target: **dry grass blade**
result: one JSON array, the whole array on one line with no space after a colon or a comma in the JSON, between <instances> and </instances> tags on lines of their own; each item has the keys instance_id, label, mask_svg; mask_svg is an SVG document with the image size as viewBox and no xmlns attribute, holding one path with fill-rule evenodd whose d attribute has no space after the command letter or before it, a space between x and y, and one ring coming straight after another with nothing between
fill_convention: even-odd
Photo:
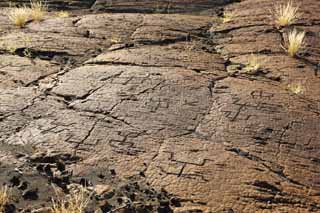
<instances>
[{"instance_id":1,"label":"dry grass blade","mask_svg":"<svg viewBox=\"0 0 320 213\"><path fill-rule=\"evenodd\" d=\"M252 56L249 56L246 66L244 68L244 72L247 73L253 73L253 74L257 72L261 69L261 63L257 56L252 54L250 55Z\"/></svg>"},{"instance_id":2,"label":"dry grass blade","mask_svg":"<svg viewBox=\"0 0 320 213\"><path fill-rule=\"evenodd\" d=\"M8 16L9 18L14 24L15 25L21 28L24 27L28 20L29 19L30 9L24 6L25 7L19 7L10 8L8 12Z\"/></svg>"},{"instance_id":3,"label":"dry grass blade","mask_svg":"<svg viewBox=\"0 0 320 213\"><path fill-rule=\"evenodd\" d=\"M305 41L304 43L305 35L305 31L299 32L295 29L294 29L288 33L288 47L287 51L289 56L293 57L296 56L300 49L301 50L305 45Z\"/></svg>"},{"instance_id":4,"label":"dry grass blade","mask_svg":"<svg viewBox=\"0 0 320 213\"><path fill-rule=\"evenodd\" d=\"M53 204L51 208L51 212L54 213L84 213L85 211L86 206L88 205L90 195L89 197L83 187L80 190L72 192L64 199L60 199L56 201L53 200Z\"/></svg>"},{"instance_id":5,"label":"dry grass blade","mask_svg":"<svg viewBox=\"0 0 320 213\"><path fill-rule=\"evenodd\" d=\"M233 14L229 12L228 12L224 13L224 14L222 18L222 23L227 23L231 21L233 17Z\"/></svg>"},{"instance_id":6,"label":"dry grass blade","mask_svg":"<svg viewBox=\"0 0 320 213\"><path fill-rule=\"evenodd\" d=\"M299 11L299 6L294 6L293 2L290 0L285 4L280 4L275 6L273 11L271 11L272 14L274 18L276 26L279 27L289 26L290 25L294 23L301 15L298 11Z\"/></svg>"},{"instance_id":7,"label":"dry grass blade","mask_svg":"<svg viewBox=\"0 0 320 213\"><path fill-rule=\"evenodd\" d=\"M5 209L5 206L8 204L9 200L9 194L8 189L6 186L4 187L0 190L0 213L3 213Z\"/></svg>"},{"instance_id":8,"label":"dry grass blade","mask_svg":"<svg viewBox=\"0 0 320 213\"><path fill-rule=\"evenodd\" d=\"M71 16L69 15L71 14L67 11L61 11L56 13L57 17L64 18Z\"/></svg>"},{"instance_id":9,"label":"dry grass blade","mask_svg":"<svg viewBox=\"0 0 320 213\"><path fill-rule=\"evenodd\" d=\"M298 84L292 84L288 85L288 88L292 93L297 94L302 94L304 92L304 88L302 84L300 83Z\"/></svg>"},{"instance_id":10,"label":"dry grass blade","mask_svg":"<svg viewBox=\"0 0 320 213\"><path fill-rule=\"evenodd\" d=\"M47 4L42 2L41 0L31 0L30 3L31 8L30 13L32 20L36 21L40 21L44 19L44 17L48 10Z\"/></svg>"}]
</instances>

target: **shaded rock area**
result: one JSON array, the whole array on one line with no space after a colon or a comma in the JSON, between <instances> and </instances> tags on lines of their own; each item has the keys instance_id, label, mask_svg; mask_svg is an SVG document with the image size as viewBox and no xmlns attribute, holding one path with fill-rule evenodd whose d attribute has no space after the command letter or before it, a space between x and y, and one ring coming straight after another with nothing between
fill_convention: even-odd
<instances>
[{"instance_id":1,"label":"shaded rock area","mask_svg":"<svg viewBox=\"0 0 320 213\"><path fill-rule=\"evenodd\" d=\"M188 13L199 14L203 13L208 14L215 14L221 10L223 6L229 3L235 2L239 2L239 0L173 0L152 0L154 1L146 0L47 0L48 5L54 10L56 9L79 10L89 10L97 12L109 12L132 13L166 13L164 14L173 13ZM28 0L2 0L0 3L0 7L7 7L11 5L27 5L31 2Z\"/></svg>"},{"instance_id":2,"label":"shaded rock area","mask_svg":"<svg viewBox=\"0 0 320 213\"><path fill-rule=\"evenodd\" d=\"M75 1L49 0L49 10L71 10L71 17L59 18L52 11L41 23L31 22L21 29L14 27L5 14L9 1L0 1L0 26L0 184L9 186L11 190L11 199L6 212L36 211L43 212L52 205L51 198L56 196L55 188L66 194L70 194L70 187L83 185L90 191L91 197L87 212L203 212L320 212L320 33L320 2L315 0L305 0L301 5L302 18L293 26L306 32L306 49L295 58L289 57L281 46L286 47L286 34L292 27L277 29L270 18L269 10L277 1L272 0L212 1L125 1L119 0ZM255 54L262 65L259 71L252 73L244 72L251 54ZM221 21L223 12L232 14L231 20L225 23Z\"/></svg>"}]
</instances>

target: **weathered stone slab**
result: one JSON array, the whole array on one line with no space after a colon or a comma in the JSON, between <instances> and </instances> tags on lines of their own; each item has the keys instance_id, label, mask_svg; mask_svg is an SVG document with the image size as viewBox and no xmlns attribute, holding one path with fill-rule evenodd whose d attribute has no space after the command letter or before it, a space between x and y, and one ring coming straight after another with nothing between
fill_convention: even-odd
<instances>
[{"instance_id":1,"label":"weathered stone slab","mask_svg":"<svg viewBox=\"0 0 320 213\"><path fill-rule=\"evenodd\" d=\"M19 29L11 24L4 9L0 13L0 185L8 183L15 197L12 201L18 211L52 205L48 197L52 195L52 184L68 194L70 188L85 185L93 196L87 210L92 213L97 209L104 212L117 211L174 212L319 212L320 174L320 126L319 29L319 1L308 0L301 4L302 17L292 26L278 30L272 23L268 9L276 3L272 0L216 1L109 1L105 0L89 1L62 1L54 0L49 2L51 9L79 9L69 18L57 18L51 12L41 23L28 22L25 28ZM296 57L289 57L285 51L287 32L295 27L306 31L306 48ZM253 72L246 70L253 54L261 67ZM222 13L231 14L231 19L223 24ZM88 14L90 9L101 14ZM122 205L128 201L130 208ZM0 5L6 5L8 1L3 1ZM119 11L123 13L102 13Z\"/></svg>"}]
</instances>

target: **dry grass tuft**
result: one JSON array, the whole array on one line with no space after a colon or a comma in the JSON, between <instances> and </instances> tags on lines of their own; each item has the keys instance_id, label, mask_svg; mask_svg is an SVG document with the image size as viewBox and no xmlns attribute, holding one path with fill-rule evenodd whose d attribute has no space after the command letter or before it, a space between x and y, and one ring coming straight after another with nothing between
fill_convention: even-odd
<instances>
[{"instance_id":1,"label":"dry grass tuft","mask_svg":"<svg viewBox=\"0 0 320 213\"><path fill-rule=\"evenodd\" d=\"M231 12L224 12L222 16L218 16L213 18L213 21L217 23L218 24L224 24L229 22L232 21L232 20L234 16L235 15Z\"/></svg>"},{"instance_id":2,"label":"dry grass tuft","mask_svg":"<svg viewBox=\"0 0 320 213\"><path fill-rule=\"evenodd\" d=\"M46 3L44 3L40 0L31 0L30 3L30 8L25 6L21 7L13 7L9 9L8 14L9 19L17 26L21 28L24 27L29 20L38 21L39 21L43 20L48 8L47 7Z\"/></svg>"},{"instance_id":3,"label":"dry grass tuft","mask_svg":"<svg viewBox=\"0 0 320 213\"><path fill-rule=\"evenodd\" d=\"M226 23L231 21L233 17L233 14L229 12L228 12L224 13L224 14L222 18L222 23Z\"/></svg>"},{"instance_id":4,"label":"dry grass tuft","mask_svg":"<svg viewBox=\"0 0 320 213\"><path fill-rule=\"evenodd\" d=\"M51 212L54 213L84 213L85 209L89 202L90 198L90 196L88 196L84 187L81 187L78 191L73 191L63 199L59 199L56 201L52 201L53 204L51 208Z\"/></svg>"},{"instance_id":5,"label":"dry grass tuft","mask_svg":"<svg viewBox=\"0 0 320 213\"><path fill-rule=\"evenodd\" d=\"M30 3L31 8L30 13L30 17L31 15L32 20L38 22L44 19L44 17L46 14L48 10L47 4L43 2L40 0L31 0Z\"/></svg>"},{"instance_id":6,"label":"dry grass tuft","mask_svg":"<svg viewBox=\"0 0 320 213\"><path fill-rule=\"evenodd\" d=\"M287 51L289 56L294 57L296 56L300 49L301 50L305 45L305 41L304 43L305 37L305 32L303 31L299 32L295 29L293 29L287 34L288 40L288 46Z\"/></svg>"},{"instance_id":7,"label":"dry grass tuft","mask_svg":"<svg viewBox=\"0 0 320 213\"><path fill-rule=\"evenodd\" d=\"M296 84L292 84L288 85L288 88L292 93L297 94L302 94L304 92L304 88L302 84L300 83Z\"/></svg>"},{"instance_id":8,"label":"dry grass tuft","mask_svg":"<svg viewBox=\"0 0 320 213\"><path fill-rule=\"evenodd\" d=\"M0 213L3 213L5 209L5 206L8 204L9 200L9 192L7 187L6 186L0 189Z\"/></svg>"},{"instance_id":9,"label":"dry grass tuft","mask_svg":"<svg viewBox=\"0 0 320 213\"><path fill-rule=\"evenodd\" d=\"M67 11L60 11L56 13L56 16L61 18L65 18L70 16L70 13Z\"/></svg>"},{"instance_id":10,"label":"dry grass tuft","mask_svg":"<svg viewBox=\"0 0 320 213\"><path fill-rule=\"evenodd\" d=\"M24 6L22 7L14 7L9 9L8 14L9 19L17 26L21 28L25 26L25 25L29 19L30 12L30 8Z\"/></svg>"},{"instance_id":11,"label":"dry grass tuft","mask_svg":"<svg viewBox=\"0 0 320 213\"><path fill-rule=\"evenodd\" d=\"M277 27L283 27L288 26L292 24L298 20L301 15L298 11L299 11L299 6L294 6L292 0L289 0L287 3L283 4L276 5L272 11L271 12L273 16L275 23Z\"/></svg>"},{"instance_id":12,"label":"dry grass tuft","mask_svg":"<svg viewBox=\"0 0 320 213\"><path fill-rule=\"evenodd\" d=\"M256 73L260 70L262 65L261 66L261 62L256 55L251 54L251 56L249 56L248 60L245 67L243 69L244 72L247 73Z\"/></svg>"}]
</instances>

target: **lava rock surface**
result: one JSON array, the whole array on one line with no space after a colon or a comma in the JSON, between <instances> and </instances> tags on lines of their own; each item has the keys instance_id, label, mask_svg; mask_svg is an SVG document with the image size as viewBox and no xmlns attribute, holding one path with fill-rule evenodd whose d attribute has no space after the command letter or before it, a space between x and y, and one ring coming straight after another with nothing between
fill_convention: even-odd
<instances>
[{"instance_id":1,"label":"lava rock surface","mask_svg":"<svg viewBox=\"0 0 320 213\"><path fill-rule=\"evenodd\" d=\"M7 212L18 212L22 210L44 212L51 204L51 198L56 196L55 187L68 194L71 187L86 186L92 196L86 211L115 212L320 212L320 74L320 17L320 2L316 0L304 0L299 9L304 13L294 27L307 32L305 51L295 58L289 57L282 47L286 46L286 34L293 26L277 29L272 22L268 8L272 8L277 1L273 0L211 1L176 0L172 1L150 1L98 0L94 1L66 0L48 0L50 12L45 20L37 23L31 22L21 29L15 28L7 17L8 1L0 2L0 183L10 187L12 196ZM245 65L252 54L256 54L263 67L256 73L243 72ZM71 17L60 18L55 16L55 12L63 9L70 11ZM223 13L233 14L230 21L222 24L221 17ZM15 1L22 4L30 1ZM299 91L292 89L299 86Z\"/></svg>"}]
</instances>

